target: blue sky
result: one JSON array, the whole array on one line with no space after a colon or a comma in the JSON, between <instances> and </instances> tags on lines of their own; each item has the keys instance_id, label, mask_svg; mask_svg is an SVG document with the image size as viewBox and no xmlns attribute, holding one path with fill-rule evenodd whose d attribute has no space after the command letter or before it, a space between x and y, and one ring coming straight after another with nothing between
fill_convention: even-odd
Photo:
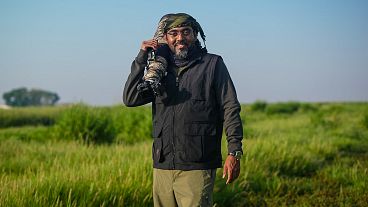
<instances>
[{"instance_id":1,"label":"blue sky","mask_svg":"<svg viewBox=\"0 0 368 207\"><path fill-rule=\"evenodd\" d=\"M152 37L159 19L166 13L186 12L195 17L202 26L207 37L206 44L209 52L218 54L223 57L235 84L240 102L247 103L257 100L265 100L270 102L287 101L368 101L368 4L367 0L313 0L297 1L293 0L231 1L168 1L127 1L35 0L0 0L0 94L18 87L38 88L52 91L58 93L63 103L82 101L94 105L110 105L120 103L123 85L130 71L130 64L138 52L141 42Z\"/></svg>"}]
</instances>

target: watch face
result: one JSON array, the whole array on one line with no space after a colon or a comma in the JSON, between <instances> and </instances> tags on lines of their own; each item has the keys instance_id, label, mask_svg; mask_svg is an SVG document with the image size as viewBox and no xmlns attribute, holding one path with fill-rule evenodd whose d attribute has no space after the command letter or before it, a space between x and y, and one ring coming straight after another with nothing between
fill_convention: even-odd
<instances>
[{"instance_id":1,"label":"watch face","mask_svg":"<svg viewBox=\"0 0 368 207\"><path fill-rule=\"evenodd\" d=\"M240 151L236 151L235 153L235 157L238 159L240 159L242 156L242 152Z\"/></svg>"}]
</instances>

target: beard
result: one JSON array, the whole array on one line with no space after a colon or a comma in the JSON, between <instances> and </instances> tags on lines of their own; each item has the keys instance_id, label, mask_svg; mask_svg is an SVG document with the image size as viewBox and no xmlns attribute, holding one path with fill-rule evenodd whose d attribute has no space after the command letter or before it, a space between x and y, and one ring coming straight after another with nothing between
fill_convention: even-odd
<instances>
[{"instance_id":1,"label":"beard","mask_svg":"<svg viewBox=\"0 0 368 207\"><path fill-rule=\"evenodd\" d=\"M184 48L182 49L177 49L175 52L175 54L176 58L181 59L186 59L188 56L189 48Z\"/></svg>"},{"instance_id":2,"label":"beard","mask_svg":"<svg viewBox=\"0 0 368 207\"><path fill-rule=\"evenodd\" d=\"M188 56L191 45L192 44L188 44L188 42L184 40L180 41L179 41L175 43L174 47L175 55L177 59L186 59ZM181 48L177 48L175 47L179 44L182 44L186 46L187 47Z\"/></svg>"}]
</instances>

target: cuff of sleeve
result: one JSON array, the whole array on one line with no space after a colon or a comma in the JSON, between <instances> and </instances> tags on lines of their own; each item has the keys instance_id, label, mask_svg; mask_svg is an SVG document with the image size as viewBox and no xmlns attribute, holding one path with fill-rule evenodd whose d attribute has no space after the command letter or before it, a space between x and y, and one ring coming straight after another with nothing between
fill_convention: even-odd
<instances>
[{"instance_id":1,"label":"cuff of sleeve","mask_svg":"<svg viewBox=\"0 0 368 207\"><path fill-rule=\"evenodd\" d=\"M239 151L241 151L243 154L242 145L241 143L235 144L237 143L232 143L230 144L229 142L228 147L228 154L232 152Z\"/></svg>"},{"instance_id":2,"label":"cuff of sleeve","mask_svg":"<svg viewBox=\"0 0 368 207\"><path fill-rule=\"evenodd\" d=\"M136 61L141 64L146 64L146 63L148 56L148 52L141 49L138 54L136 58Z\"/></svg>"}]
</instances>

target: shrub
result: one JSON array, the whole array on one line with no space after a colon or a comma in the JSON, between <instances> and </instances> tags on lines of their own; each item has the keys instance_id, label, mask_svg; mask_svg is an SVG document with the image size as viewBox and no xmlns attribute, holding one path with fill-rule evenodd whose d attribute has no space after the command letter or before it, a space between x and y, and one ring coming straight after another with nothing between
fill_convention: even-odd
<instances>
[{"instance_id":1,"label":"shrub","mask_svg":"<svg viewBox=\"0 0 368 207\"><path fill-rule=\"evenodd\" d=\"M120 107L112 110L114 111L113 116L114 127L116 130L117 136L115 140L117 143L132 144L151 139L152 126L151 109L150 107L143 106L135 108Z\"/></svg>"},{"instance_id":2,"label":"shrub","mask_svg":"<svg viewBox=\"0 0 368 207\"><path fill-rule=\"evenodd\" d=\"M261 111L263 112L267 106L267 102L260 100L255 101L252 105L251 103L251 110L254 111Z\"/></svg>"},{"instance_id":3,"label":"shrub","mask_svg":"<svg viewBox=\"0 0 368 207\"><path fill-rule=\"evenodd\" d=\"M309 103L301 103L299 109L302 112L314 112L318 111L318 105L313 105Z\"/></svg>"},{"instance_id":4,"label":"shrub","mask_svg":"<svg viewBox=\"0 0 368 207\"><path fill-rule=\"evenodd\" d=\"M111 143L115 136L115 132L111 118L111 114L109 110L101 108L94 107L90 107L82 104L78 104L73 106L64 112L64 113L61 117L57 122L55 129L57 136L81 141L86 144L101 143Z\"/></svg>"},{"instance_id":5,"label":"shrub","mask_svg":"<svg viewBox=\"0 0 368 207\"><path fill-rule=\"evenodd\" d=\"M291 114L297 111L298 111L299 107L300 107L300 103L296 102L288 102L284 103L279 103L271 104L267 105L266 109L265 110L267 114Z\"/></svg>"}]
</instances>

